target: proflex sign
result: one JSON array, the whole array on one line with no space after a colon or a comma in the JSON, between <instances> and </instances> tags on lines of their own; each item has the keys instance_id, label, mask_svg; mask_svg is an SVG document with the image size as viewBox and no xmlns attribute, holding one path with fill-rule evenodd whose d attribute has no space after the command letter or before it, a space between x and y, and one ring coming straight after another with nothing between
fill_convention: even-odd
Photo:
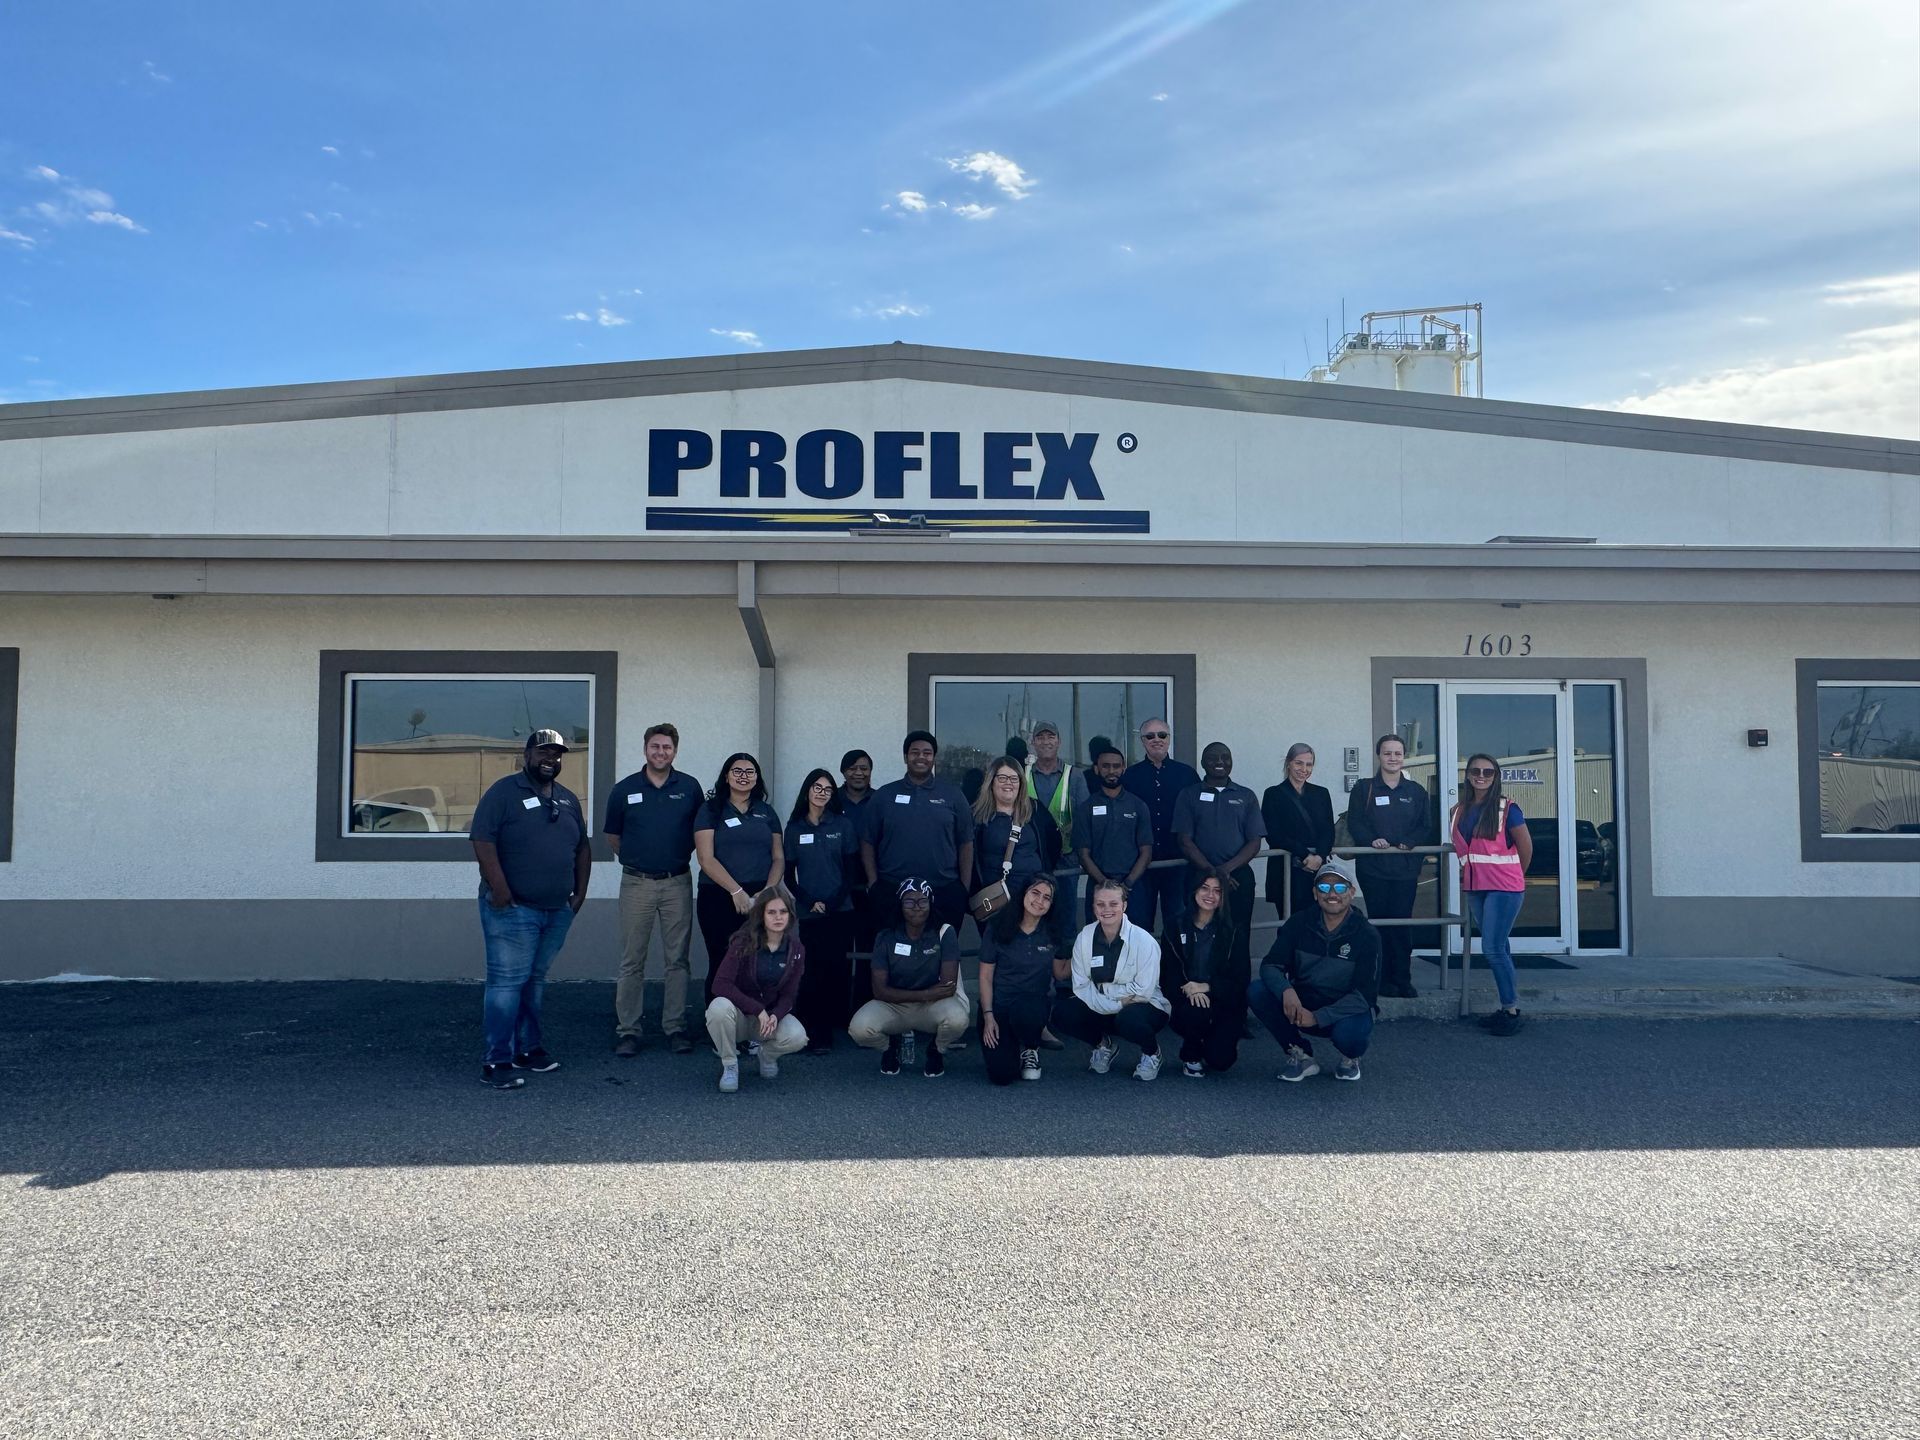
<instances>
[{"instance_id":1,"label":"proflex sign","mask_svg":"<svg viewBox=\"0 0 1920 1440\"><path fill-rule=\"evenodd\" d=\"M837 429L811 429L791 441L781 432L742 429L706 430L655 428L649 432L647 489L650 502L694 498L718 503L647 505L648 531L817 532L927 527L959 533L1146 534L1151 530L1148 511L1109 509L1099 470L1136 452L1139 441L1129 432L1110 439L1097 433L983 432L964 451L959 431L881 431L864 435Z\"/></svg>"}]
</instances>

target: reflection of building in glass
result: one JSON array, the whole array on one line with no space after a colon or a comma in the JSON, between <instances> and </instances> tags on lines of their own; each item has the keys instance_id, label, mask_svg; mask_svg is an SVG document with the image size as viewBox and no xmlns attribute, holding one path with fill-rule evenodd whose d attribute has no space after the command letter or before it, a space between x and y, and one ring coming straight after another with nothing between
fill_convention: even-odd
<instances>
[{"instance_id":1,"label":"reflection of building in glass","mask_svg":"<svg viewBox=\"0 0 1920 1440\"><path fill-rule=\"evenodd\" d=\"M492 783L522 767L524 742L518 738L455 734L422 736L394 741L355 744L353 748L350 827L354 833L465 832L483 793ZM591 774L589 749L583 745L569 751L567 762L569 789L581 789L576 777Z\"/></svg>"}]
</instances>

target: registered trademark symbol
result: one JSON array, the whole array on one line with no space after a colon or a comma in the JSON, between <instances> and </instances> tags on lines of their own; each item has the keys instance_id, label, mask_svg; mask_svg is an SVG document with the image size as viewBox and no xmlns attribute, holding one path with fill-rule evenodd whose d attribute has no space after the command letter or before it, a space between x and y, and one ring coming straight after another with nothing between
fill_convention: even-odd
<instances>
[{"instance_id":1,"label":"registered trademark symbol","mask_svg":"<svg viewBox=\"0 0 1920 1440\"><path fill-rule=\"evenodd\" d=\"M1117 447L1122 453L1129 454L1136 450L1139 442L1136 435L1130 432L1123 432L1117 438L1116 443Z\"/></svg>"}]
</instances>

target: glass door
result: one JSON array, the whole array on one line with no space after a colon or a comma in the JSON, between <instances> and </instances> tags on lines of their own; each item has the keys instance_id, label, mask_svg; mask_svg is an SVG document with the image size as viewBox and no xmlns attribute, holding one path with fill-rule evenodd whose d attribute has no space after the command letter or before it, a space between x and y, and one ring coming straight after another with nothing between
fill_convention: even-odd
<instances>
[{"instance_id":1,"label":"glass door","mask_svg":"<svg viewBox=\"0 0 1920 1440\"><path fill-rule=\"evenodd\" d=\"M1624 951L1627 931L1623 846L1620 688L1616 682L1549 681L1401 681L1395 685L1395 724L1407 742L1408 773L1433 793L1443 823L1465 790L1465 761L1476 752L1492 756L1500 768L1502 793L1519 806L1534 846L1527 891L1513 934L1514 950L1532 953ZM1456 876L1445 879L1445 902L1451 909L1461 903Z\"/></svg>"}]
</instances>

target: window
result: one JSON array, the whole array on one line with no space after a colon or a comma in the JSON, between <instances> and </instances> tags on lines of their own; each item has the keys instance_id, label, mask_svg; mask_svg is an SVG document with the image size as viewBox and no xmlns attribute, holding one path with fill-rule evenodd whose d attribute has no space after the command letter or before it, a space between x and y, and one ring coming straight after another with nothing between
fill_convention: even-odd
<instances>
[{"instance_id":1,"label":"window","mask_svg":"<svg viewBox=\"0 0 1920 1440\"><path fill-rule=\"evenodd\" d=\"M1143 758L1138 736L1139 725L1151 718L1171 718L1174 756L1193 764L1199 748L1193 733L1194 662L1192 656L1079 655L913 655L909 657L909 725L932 730L940 737L940 773L959 784L1006 752L1010 738L1030 743L1033 725L1048 720L1060 728L1062 761L1085 767L1088 741L1104 735L1132 762Z\"/></svg>"},{"instance_id":2,"label":"window","mask_svg":"<svg viewBox=\"0 0 1920 1440\"><path fill-rule=\"evenodd\" d=\"M15 648L0 648L0 862L11 861L11 856L18 705L19 650Z\"/></svg>"},{"instance_id":3,"label":"window","mask_svg":"<svg viewBox=\"0 0 1920 1440\"><path fill-rule=\"evenodd\" d=\"M321 743L316 860L472 858L466 833L480 798L491 784L521 767L526 736L535 728L557 729L571 746L561 781L579 796L590 818L612 785L614 656L607 654L550 654L511 652L323 652L321 671Z\"/></svg>"},{"instance_id":4,"label":"window","mask_svg":"<svg viewBox=\"0 0 1920 1440\"><path fill-rule=\"evenodd\" d=\"M1799 757L1803 860L1920 860L1920 662L1802 661L1798 663Z\"/></svg>"}]
</instances>

